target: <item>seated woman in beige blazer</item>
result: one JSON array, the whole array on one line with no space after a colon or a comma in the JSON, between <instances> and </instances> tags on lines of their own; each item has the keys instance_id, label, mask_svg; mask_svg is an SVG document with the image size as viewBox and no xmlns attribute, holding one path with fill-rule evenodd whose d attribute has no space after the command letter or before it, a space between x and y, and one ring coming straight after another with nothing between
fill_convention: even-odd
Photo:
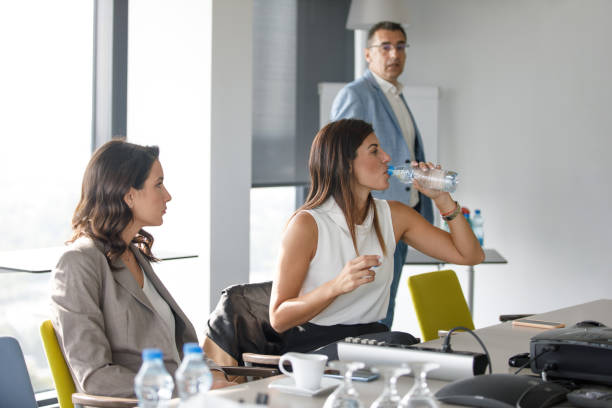
<instances>
[{"instance_id":1,"label":"seated woman in beige blazer","mask_svg":"<svg viewBox=\"0 0 612 408\"><path fill-rule=\"evenodd\" d=\"M150 262L156 260L151 251L154 238L142 227L162 225L167 202L172 198L165 187L162 167L158 159L158 147L145 147L117 140L105 144L94 153L84 174L81 197L72 219L73 237L52 274L52 319L60 344L78 390L91 394L122 397L134 397L134 378L141 365L141 350L155 346L163 351L165 366L173 376L180 362L184 342L198 342L194 327L153 271ZM228 385L223 374L213 369L215 388Z\"/></svg>"}]
</instances>

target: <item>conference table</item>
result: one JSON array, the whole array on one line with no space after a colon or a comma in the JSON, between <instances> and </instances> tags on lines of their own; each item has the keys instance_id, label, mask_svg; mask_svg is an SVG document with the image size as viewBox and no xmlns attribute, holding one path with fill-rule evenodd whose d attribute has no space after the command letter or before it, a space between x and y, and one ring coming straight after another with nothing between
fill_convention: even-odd
<instances>
[{"instance_id":1,"label":"conference table","mask_svg":"<svg viewBox=\"0 0 612 408\"><path fill-rule=\"evenodd\" d=\"M447 262L428 256L413 248L409 248L404 265L435 265L439 271ZM472 316L474 313L474 290L475 270L474 266L468 266L467 289L467 303ZM485 255L485 260L479 265L488 264L507 264L508 262L497 250L490 248L483 248Z\"/></svg>"},{"instance_id":2,"label":"conference table","mask_svg":"<svg viewBox=\"0 0 612 408\"><path fill-rule=\"evenodd\" d=\"M514 373L517 369L508 366L507 362L509 357L515 354L529 351L530 338L538 334L542 333L543 329L516 326L512 326L511 321L479 329L475 331L487 347L491 356L493 373ZM276 376L218 390L210 391L210 395L248 404L254 404L258 393L266 393L268 397L268 407L275 408L299 408L322 407L331 390L313 397L308 397L282 393L276 389L268 388L268 384L285 376ZM570 327L581 320L595 320L612 327L612 299L602 299L582 304L532 316L531 318L540 320L560 322ZM379 396L383 389L383 382L380 378L368 383L353 382L365 407L369 407L372 402ZM480 346L469 333L457 333L452 335L452 349L459 351L482 352ZM400 377L397 385L400 395L406 395L413 383L412 376ZM428 378L427 383L434 393L448 382ZM423 343L423 346L439 348L442 344L442 338ZM527 374L532 373L527 367L521 372ZM440 403L441 407L448 405Z\"/></svg>"}]
</instances>

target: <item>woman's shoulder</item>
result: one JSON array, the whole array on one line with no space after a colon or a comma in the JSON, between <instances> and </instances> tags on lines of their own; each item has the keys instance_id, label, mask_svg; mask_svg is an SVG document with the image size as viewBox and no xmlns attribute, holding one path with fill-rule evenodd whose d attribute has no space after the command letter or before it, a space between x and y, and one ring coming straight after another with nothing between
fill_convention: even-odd
<instances>
[{"instance_id":1,"label":"woman's shoulder","mask_svg":"<svg viewBox=\"0 0 612 408\"><path fill-rule=\"evenodd\" d=\"M383 199L375 198L373 197L374 202L377 208L381 209L382 208L389 208L391 204L392 203L396 201L390 201Z\"/></svg>"},{"instance_id":2,"label":"woman's shoulder","mask_svg":"<svg viewBox=\"0 0 612 408\"><path fill-rule=\"evenodd\" d=\"M387 201L386 201L389 208L393 212L397 211L414 210L410 207L403 203L399 201L391 200ZM380 201L384 201L386 200L377 200Z\"/></svg>"},{"instance_id":3,"label":"woman's shoulder","mask_svg":"<svg viewBox=\"0 0 612 408\"><path fill-rule=\"evenodd\" d=\"M307 231L317 230L317 224L315 218L315 214L313 214L313 210L300 210L293 216L288 225L289 228Z\"/></svg>"},{"instance_id":4,"label":"woman's shoulder","mask_svg":"<svg viewBox=\"0 0 612 408\"><path fill-rule=\"evenodd\" d=\"M404 219L412 220L414 216L419 214L411 207L399 201L389 200L388 205L391 217L394 221L394 223L396 219Z\"/></svg>"},{"instance_id":5,"label":"woman's shoulder","mask_svg":"<svg viewBox=\"0 0 612 408\"><path fill-rule=\"evenodd\" d=\"M97 269L107 263L106 258L99 243L88 237L80 237L66 246L66 247L58 262L56 269L78 267L76 268L85 267Z\"/></svg>"},{"instance_id":6,"label":"woman's shoulder","mask_svg":"<svg viewBox=\"0 0 612 408\"><path fill-rule=\"evenodd\" d=\"M386 201L388 200L374 198L374 202L377 213L378 212L379 216L386 216L391 217L393 212L393 207L394 203L398 203L395 201Z\"/></svg>"},{"instance_id":7,"label":"woman's shoulder","mask_svg":"<svg viewBox=\"0 0 612 408\"><path fill-rule=\"evenodd\" d=\"M71 242L67 245L64 251L64 254L81 254L84 256L100 256L105 257L102 248L102 244L96 241L91 238L86 236L82 236Z\"/></svg>"},{"instance_id":8,"label":"woman's shoulder","mask_svg":"<svg viewBox=\"0 0 612 408\"><path fill-rule=\"evenodd\" d=\"M301 210L294 215L288 223L287 227L283 235L283 243L289 245L295 244L304 247L315 246L318 239L318 228L316 220L310 212L305 210Z\"/></svg>"}]
</instances>

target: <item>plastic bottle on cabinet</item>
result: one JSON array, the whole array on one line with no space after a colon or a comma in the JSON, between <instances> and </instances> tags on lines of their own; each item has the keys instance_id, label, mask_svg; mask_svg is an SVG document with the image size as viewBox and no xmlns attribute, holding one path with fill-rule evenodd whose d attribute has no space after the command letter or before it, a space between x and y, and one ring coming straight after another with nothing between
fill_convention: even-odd
<instances>
[{"instance_id":1,"label":"plastic bottle on cabinet","mask_svg":"<svg viewBox=\"0 0 612 408\"><path fill-rule=\"evenodd\" d=\"M462 214L466 219L471 228L472 225L472 222L470 218L470 210L466 207L462 207L461 210Z\"/></svg>"},{"instance_id":2,"label":"plastic bottle on cabinet","mask_svg":"<svg viewBox=\"0 0 612 408\"><path fill-rule=\"evenodd\" d=\"M450 229L447 222L441 214L440 216L440 228L443 230L447 232L450 232Z\"/></svg>"},{"instance_id":3,"label":"plastic bottle on cabinet","mask_svg":"<svg viewBox=\"0 0 612 408\"><path fill-rule=\"evenodd\" d=\"M138 399L140 408L159 408L166 407L171 399L174 387L172 378L165 368L163 361L163 354L161 350L152 348L143 350L142 355L143 363L135 378L135 392Z\"/></svg>"},{"instance_id":4,"label":"plastic bottle on cabinet","mask_svg":"<svg viewBox=\"0 0 612 408\"><path fill-rule=\"evenodd\" d=\"M480 209L476 209L473 216L471 221L474 234L478 240L481 246L484 246L484 221Z\"/></svg>"},{"instance_id":5,"label":"plastic bottle on cabinet","mask_svg":"<svg viewBox=\"0 0 612 408\"><path fill-rule=\"evenodd\" d=\"M423 170L420 168L407 165L402 165L400 166L389 166L387 171L390 176L396 176L403 184L411 184L416 179L422 187L437 190L449 192L454 192L459 181L457 172L440 169L433 169Z\"/></svg>"},{"instance_id":6,"label":"plastic bottle on cabinet","mask_svg":"<svg viewBox=\"0 0 612 408\"><path fill-rule=\"evenodd\" d=\"M201 347L196 343L185 343L183 349L183 361L177 370L175 375L178 394L181 400L181 406L189 406L189 403L198 398L202 398L205 393L211 388L213 379L210 370L207 365Z\"/></svg>"}]
</instances>

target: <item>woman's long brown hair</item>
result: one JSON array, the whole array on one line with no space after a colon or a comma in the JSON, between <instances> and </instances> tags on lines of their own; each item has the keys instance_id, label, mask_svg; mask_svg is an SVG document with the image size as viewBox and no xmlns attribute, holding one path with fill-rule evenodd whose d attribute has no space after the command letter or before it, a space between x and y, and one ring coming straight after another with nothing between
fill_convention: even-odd
<instances>
[{"instance_id":1,"label":"woman's long brown hair","mask_svg":"<svg viewBox=\"0 0 612 408\"><path fill-rule=\"evenodd\" d=\"M356 222L362 217L357 212L355 200L351 190L351 181L353 176L351 172L352 164L357 154L357 150L367 136L373 132L372 126L367 122L356 119L342 119L326 125L318 132L313 141L309 157L310 187L306 201L296 212L316 208L332 196L344 214L350 232L356 253L360 255L356 243ZM386 256L386 247L381 232L373 197L369 195L365 210L365 215L372 207L374 211L373 223L377 237L383 252Z\"/></svg>"},{"instance_id":2,"label":"woman's long brown hair","mask_svg":"<svg viewBox=\"0 0 612 408\"><path fill-rule=\"evenodd\" d=\"M83 178L81 196L72 219L72 225L73 235L69 242L73 242L82 236L86 236L101 244L109 265L114 270L119 269L114 265L120 255L126 250L127 246L121 236L122 231L126 228L133 219L132 211L124 201L124 197L132 187L138 190L142 189L154 162L159 158L159 150L157 146L142 146L126 142L122 140L114 140L104 144L92 156L87 167ZM152 235L141 229L132 241L148 260L154 261L158 260L152 254L151 250L154 240Z\"/></svg>"}]
</instances>

